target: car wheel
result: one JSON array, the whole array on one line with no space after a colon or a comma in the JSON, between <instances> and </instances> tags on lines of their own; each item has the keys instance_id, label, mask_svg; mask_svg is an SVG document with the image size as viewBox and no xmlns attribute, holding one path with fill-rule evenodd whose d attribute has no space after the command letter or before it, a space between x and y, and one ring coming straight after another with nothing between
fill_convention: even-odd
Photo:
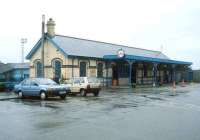
<instances>
[{"instance_id":1,"label":"car wheel","mask_svg":"<svg viewBox=\"0 0 200 140\"><path fill-rule=\"evenodd\" d=\"M94 96L97 97L99 95L99 91L95 91L97 92L94 92Z\"/></svg>"},{"instance_id":2,"label":"car wheel","mask_svg":"<svg viewBox=\"0 0 200 140\"><path fill-rule=\"evenodd\" d=\"M86 96L86 93L84 89L81 89L80 92L81 97L82 96Z\"/></svg>"},{"instance_id":3,"label":"car wheel","mask_svg":"<svg viewBox=\"0 0 200 140\"><path fill-rule=\"evenodd\" d=\"M61 100L62 99L66 99L66 94L62 95L60 95Z\"/></svg>"},{"instance_id":4,"label":"car wheel","mask_svg":"<svg viewBox=\"0 0 200 140\"><path fill-rule=\"evenodd\" d=\"M46 93L42 91L40 95L40 98L43 100L45 100L47 96L46 97Z\"/></svg>"},{"instance_id":5,"label":"car wheel","mask_svg":"<svg viewBox=\"0 0 200 140\"><path fill-rule=\"evenodd\" d=\"M20 92L19 90L18 95L19 98L23 98L23 94L21 90Z\"/></svg>"}]
</instances>

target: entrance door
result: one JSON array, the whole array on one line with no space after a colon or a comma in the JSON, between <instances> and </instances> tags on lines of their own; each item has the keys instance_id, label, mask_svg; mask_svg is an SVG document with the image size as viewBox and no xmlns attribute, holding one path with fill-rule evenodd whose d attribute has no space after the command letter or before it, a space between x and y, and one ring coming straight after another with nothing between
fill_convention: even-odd
<instances>
[{"instance_id":1,"label":"entrance door","mask_svg":"<svg viewBox=\"0 0 200 140\"><path fill-rule=\"evenodd\" d=\"M131 77L131 83L136 83L137 71L137 64L133 63L132 66L133 64L132 68Z\"/></svg>"},{"instance_id":2,"label":"entrance door","mask_svg":"<svg viewBox=\"0 0 200 140\"><path fill-rule=\"evenodd\" d=\"M80 77L86 77L86 64L87 66L86 62L80 62Z\"/></svg>"},{"instance_id":3,"label":"entrance door","mask_svg":"<svg viewBox=\"0 0 200 140\"><path fill-rule=\"evenodd\" d=\"M118 66L117 65L113 65L112 68L112 80L113 84L112 82L113 86L119 85L118 84Z\"/></svg>"}]
</instances>

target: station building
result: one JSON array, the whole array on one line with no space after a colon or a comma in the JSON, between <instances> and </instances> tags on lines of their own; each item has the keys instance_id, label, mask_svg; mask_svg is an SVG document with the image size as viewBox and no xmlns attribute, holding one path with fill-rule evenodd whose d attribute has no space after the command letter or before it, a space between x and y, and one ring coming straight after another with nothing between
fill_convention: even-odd
<instances>
[{"instance_id":1,"label":"station building","mask_svg":"<svg viewBox=\"0 0 200 140\"><path fill-rule=\"evenodd\" d=\"M55 81L66 80L72 77L97 77L101 80L103 84L108 86L115 85L140 85L149 84L154 86L160 84L171 83L174 81L178 82L185 78L184 75L189 69L189 66L193 63L174 60L171 59L161 52L157 51L143 49L127 46L103 42L60 35L55 34L55 23L51 18L47 23L47 33L41 38L39 40L29 53L26 58L30 60L30 77L44 77L54 79Z\"/></svg>"}]
</instances>

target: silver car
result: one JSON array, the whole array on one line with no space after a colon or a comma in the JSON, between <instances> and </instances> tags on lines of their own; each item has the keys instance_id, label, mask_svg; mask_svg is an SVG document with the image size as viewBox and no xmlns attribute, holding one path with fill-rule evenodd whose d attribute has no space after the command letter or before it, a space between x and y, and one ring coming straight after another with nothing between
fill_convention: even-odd
<instances>
[{"instance_id":1,"label":"silver car","mask_svg":"<svg viewBox=\"0 0 200 140\"><path fill-rule=\"evenodd\" d=\"M60 85L53 81L54 80L43 78L29 78L31 79L26 79L24 80L19 84L14 87L14 92L17 93L20 98L21 98L25 96L38 96L43 100L49 97L60 96L61 99L65 99L67 94L70 92L69 88Z\"/></svg>"}]
</instances>

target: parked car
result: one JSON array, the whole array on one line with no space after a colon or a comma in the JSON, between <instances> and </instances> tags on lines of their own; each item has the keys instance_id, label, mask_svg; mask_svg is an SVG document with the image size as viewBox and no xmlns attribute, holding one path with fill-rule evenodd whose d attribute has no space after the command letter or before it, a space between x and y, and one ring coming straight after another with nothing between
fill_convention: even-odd
<instances>
[{"instance_id":1,"label":"parked car","mask_svg":"<svg viewBox=\"0 0 200 140\"><path fill-rule=\"evenodd\" d=\"M90 77L92 78L86 77L74 77L76 78L72 78L66 81L65 80L65 85L70 88L71 93L74 94L82 94L80 95L85 96L89 93L93 93L95 95L93 96L98 96L101 89L101 88L100 84L101 85L100 81L96 78Z\"/></svg>"},{"instance_id":2,"label":"parked car","mask_svg":"<svg viewBox=\"0 0 200 140\"><path fill-rule=\"evenodd\" d=\"M54 80L43 78L29 78L24 80L19 84L14 87L14 92L17 93L20 98L24 97L25 96L38 96L43 100L49 97L58 96L60 96L61 99L65 99L67 94L70 92L69 88L65 86L62 86L53 81Z\"/></svg>"}]
</instances>

